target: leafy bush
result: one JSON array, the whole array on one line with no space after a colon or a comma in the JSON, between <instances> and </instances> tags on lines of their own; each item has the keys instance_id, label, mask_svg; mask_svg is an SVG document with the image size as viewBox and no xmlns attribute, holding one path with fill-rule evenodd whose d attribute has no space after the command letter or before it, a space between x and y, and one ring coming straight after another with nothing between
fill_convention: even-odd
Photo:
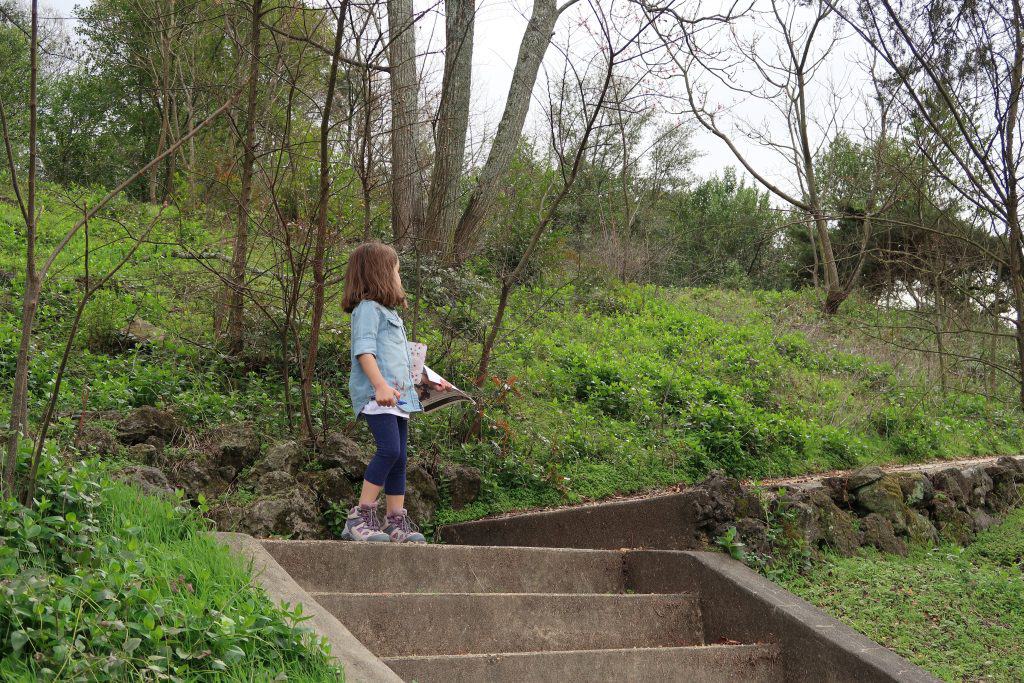
<instances>
[{"instance_id":1,"label":"leafy bush","mask_svg":"<svg viewBox=\"0 0 1024 683\"><path fill-rule=\"evenodd\" d=\"M101 290L92 296L84 309L80 326L81 339L90 351L101 352L117 350L120 332L131 320L130 302L121 295L109 290Z\"/></svg>"},{"instance_id":2,"label":"leafy bush","mask_svg":"<svg viewBox=\"0 0 1024 683\"><path fill-rule=\"evenodd\" d=\"M136 489L109 481L95 462L66 468L51 460L41 477L38 509L28 509L11 500L3 500L0 538L0 676L6 678L58 679L67 681L272 679L281 674L310 675L325 681L332 676L324 645L299 625L302 610L273 607L264 594L249 585L249 575L238 560L206 533L200 516L166 501L140 496Z\"/></svg>"}]
</instances>

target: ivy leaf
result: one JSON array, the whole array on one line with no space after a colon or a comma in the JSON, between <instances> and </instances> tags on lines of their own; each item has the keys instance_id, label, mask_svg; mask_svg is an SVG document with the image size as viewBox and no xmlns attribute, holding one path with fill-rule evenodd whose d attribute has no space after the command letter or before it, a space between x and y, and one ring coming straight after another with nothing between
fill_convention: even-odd
<instances>
[{"instance_id":1,"label":"ivy leaf","mask_svg":"<svg viewBox=\"0 0 1024 683\"><path fill-rule=\"evenodd\" d=\"M22 630L11 632L10 641L14 653L19 653L24 646L28 643L29 639L28 635Z\"/></svg>"}]
</instances>

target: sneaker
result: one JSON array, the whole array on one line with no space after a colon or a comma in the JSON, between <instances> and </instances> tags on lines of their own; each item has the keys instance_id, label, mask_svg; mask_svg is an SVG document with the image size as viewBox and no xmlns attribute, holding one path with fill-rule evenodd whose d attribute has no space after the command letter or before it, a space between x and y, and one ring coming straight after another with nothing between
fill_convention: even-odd
<instances>
[{"instance_id":1,"label":"sneaker","mask_svg":"<svg viewBox=\"0 0 1024 683\"><path fill-rule=\"evenodd\" d=\"M382 531L379 518L376 513L376 504L369 506L357 505L350 510L347 516L345 527L340 538L344 540L379 542L388 542L392 540L390 536Z\"/></svg>"},{"instance_id":2,"label":"sneaker","mask_svg":"<svg viewBox=\"0 0 1024 683\"><path fill-rule=\"evenodd\" d=\"M394 513L389 513L386 518L388 522L383 531L390 537L391 542L400 543L426 543L425 537L419 532L417 527L409 520L407 512L404 508L399 511Z\"/></svg>"}]
</instances>

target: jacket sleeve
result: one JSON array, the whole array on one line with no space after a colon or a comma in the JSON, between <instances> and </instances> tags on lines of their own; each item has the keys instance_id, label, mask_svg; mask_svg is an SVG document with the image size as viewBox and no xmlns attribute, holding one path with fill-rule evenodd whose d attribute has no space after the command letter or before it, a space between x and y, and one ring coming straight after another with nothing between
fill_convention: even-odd
<instances>
[{"instance_id":1,"label":"jacket sleeve","mask_svg":"<svg viewBox=\"0 0 1024 683\"><path fill-rule=\"evenodd\" d=\"M351 338L352 349L354 357L369 353L378 356L377 343L377 335L380 317L376 307L369 303L363 302L354 309L351 316L352 333Z\"/></svg>"}]
</instances>

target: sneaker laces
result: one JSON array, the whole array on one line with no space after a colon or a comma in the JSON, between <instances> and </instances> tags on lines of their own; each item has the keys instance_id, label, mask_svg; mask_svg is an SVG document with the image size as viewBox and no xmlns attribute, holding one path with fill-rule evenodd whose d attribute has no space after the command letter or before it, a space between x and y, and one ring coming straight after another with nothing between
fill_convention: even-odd
<instances>
[{"instance_id":1,"label":"sneaker laces","mask_svg":"<svg viewBox=\"0 0 1024 683\"><path fill-rule=\"evenodd\" d=\"M409 533L418 532L418 527L410 521L407 514L398 513L394 514L389 514L387 518L389 522L405 533Z\"/></svg>"},{"instance_id":2,"label":"sneaker laces","mask_svg":"<svg viewBox=\"0 0 1024 683\"><path fill-rule=\"evenodd\" d=\"M380 521L376 514L376 508L359 506L358 513L363 522L370 531L381 531L381 526Z\"/></svg>"}]
</instances>

